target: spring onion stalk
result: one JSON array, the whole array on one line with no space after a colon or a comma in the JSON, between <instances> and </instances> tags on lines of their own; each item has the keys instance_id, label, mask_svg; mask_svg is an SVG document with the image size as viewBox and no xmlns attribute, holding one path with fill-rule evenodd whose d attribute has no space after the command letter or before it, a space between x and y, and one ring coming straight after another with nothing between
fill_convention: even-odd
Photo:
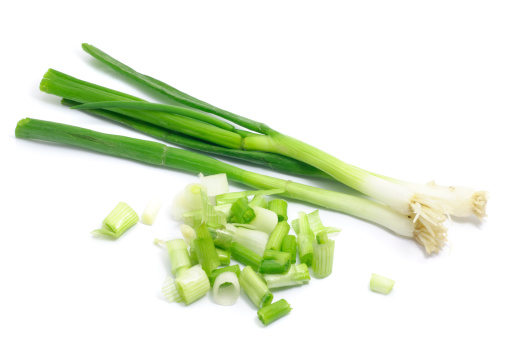
<instances>
[{"instance_id":1,"label":"spring onion stalk","mask_svg":"<svg viewBox=\"0 0 508 337\"><path fill-rule=\"evenodd\" d=\"M275 250L265 250L259 271L262 274L280 274L285 273L289 270L291 263L291 253L283 252Z\"/></svg>"},{"instance_id":2,"label":"spring onion stalk","mask_svg":"<svg viewBox=\"0 0 508 337\"><path fill-rule=\"evenodd\" d=\"M188 245L195 239L196 239L196 234L194 230L191 226L183 224L181 225L180 226L180 231L185 241Z\"/></svg>"},{"instance_id":3,"label":"spring onion stalk","mask_svg":"<svg viewBox=\"0 0 508 337\"><path fill-rule=\"evenodd\" d=\"M199 263L198 257L195 248L195 240L193 240L190 245L189 250L189 254L192 267L193 266L198 265Z\"/></svg>"},{"instance_id":4,"label":"spring onion stalk","mask_svg":"<svg viewBox=\"0 0 508 337\"><path fill-rule=\"evenodd\" d=\"M138 222L139 218L135 211L131 208L124 202L120 202L103 221L101 229L96 230L92 231L92 234L100 236L105 236L109 237L118 238L127 230Z\"/></svg>"},{"instance_id":5,"label":"spring onion stalk","mask_svg":"<svg viewBox=\"0 0 508 337\"><path fill-rule=\"evenodd\" d=\"M256 206L252 207L255 214L255 218L248 224L237 224L240 226L250 229L261 231L267 233L268 235L272 233L274 229L278 222L277 214L267 209Z\"/></svg>"},{"instance_id":6,"label":"spring onion stalk","mask_svg":"<svg viewBox=\"0 0 508 337\"><path fill-rule=\"evenodd\" d=\"M272 211L277 214L279 222L288 220L287 213L287 209L288 205L286 201L281 199L274 199L269 202L267 206L267 209Z\"/></svg>"},{"instance_id":7,"label":"spring onion stalk","mask_svg":"<svg viewBox=\"0 0 508 337\"><path fill-rule=\"evenodd\" d=\"M345 194L314 187L247 171L203 155L175 148L171 148L160 143L132 138L101 133L90 130L68 125L27 118L18 122L15 133L18 138L49 141L75 146L98 152L141 162L190 172L196 174L202 172L206 174L226 173L229 179L257 189L273 189L280 188L286 191L280 194L286 197L311 203L326 208L352 215L378 224L402 236L413 238L424 246L428 253L437 252L446 239L446 231L432 233L422 229L423 224L421 216L415 219L411 216L406 216L378 202Z\"/></svg>"},{"instance_id":8,"label":"spring onion stalk","mask_svg":"<svg viewBox=\"0 0 508 337\"><path fill-rule=\"evenodd\" d=\"M165 112L131 109L111 108L110 110L114 112L177 132L222 146L229 148L237 149L241 148L242 137L238 134L189 117L169 114ZM107 88L82 81L53 69L49 69L45 74L40 84L41 91L77 102L84 103L91 103L109 101L136 102L144 102L141 99Z\"/></svg>"},{"instance_id":9,"label":"spring onion stalk","mask_svg":"<svg viewBox=\"0 0 508 337\"><path fill-rule=\"evenodd\" d=\"M236 265L233 265L221 268L215 269L212 273L209 279L210 279L210 283L213 287L216 278L222 273L227 272L231 272L235 273L239 278L241 272L240 268L238 264L234 264Z\"/></svg>"},{"instance_id":10,"label":"spring onion stalk","mask_svg":"<svg viewBox=\"0 0 508 337\"><path fill-rule=\"evenodd\" d=\"M284 193L285 189L270 189L268 190L256 190L244 191L232 192L221 194L216 196L217 205L220 205L228 203L232 203L236 201L236 200L240 198L258 195L270 195Z\"/></svg>"},{"instance_id":11,"label":"spring onion stalk","mask_svg":"<svg viewBox=\"0 0 508 337\"><path fill-rule=\"evenodd\" d=\"M233 243L233 238L236 232L236 227L229 225L227 225L225 229L214 229L211 233L213 239L214 245L218 248L225 249L223 250L228 250L231 245L232 241Z\"/></svg>"},{"instance_id":12,"label":"spring onion stalk","mask_svg":"<svg viewBox=\"0 0 508 337\"><path fill-rule=\"evenodd\" d=\"M261 308L271 303L273 296L269 290L265 282L256 272L251 266L246 266L241 272L239 279L239 282L242 288L256 307Z\"/></svg>"},{"instance_id":13,"label":"spring onion stalk","mask_svg":"<svg viewBox=\"0 0 508 337\"><path fill-rule=\"evenodd\" d=\"M250 207L254 207L267 208L268 204L268 203L264 197L262 195L256 194L248 204Z\"/></svg>"},{"instance_id":14,"label":"spring onion stalk","mask_svg":"<svg viewBox=\"0 0 508 337\"><path fill-rule=\"evenodd\" d=\"M333 267L334 252L335 244L335 240L329 240L327 235L324 231L316 236L316 239L313 243L313 253L312 268L314 276L318 278L324 278L331 275Z\"/></svg>"},{"instance_id":15,"label":"spring onion stalk","mask_svg":"<svg viewBox=\"0 0 508 337\"><path fill-rule=\"evenodd\" d=\"M172 274L178 277L184 272L192 266L186 242L182 239L174 239L172 240L166 241L166 246L168 253L170 261Z\"/></svg>"},{"instance_id":16,"label":"spring onion stalk","mask_svg":"<svg viewBox=\"0 0 508 337\"><path fill-rule=\"evenodd\" d=\"M230 231L234 233L232 241L240 244L251 250L257 254L262 256L267 244L269 237L269 235L262 231L254 230L238 227L235 229L231 228L233 227L229 225L225 227Z\"/></svg>"},{"instance_id":17,"label":"spring onion stalk","mask_svg":"<svg viewBox=\"0 0 508 337\"><path fill-rule=\"evenodd\" d=\"M218 195L230 192L229 191L229 185L227 180L227 176L225 173L221 173L207 176L205 176L200 172L200 180L201 184L206 191L210 202L215 206L215 197Z\"/></svg>"},{"instance_id":18,"label":"spring onion stalk","mask_svg":"<svg viewBox=\"0 0 508 337\"><path fill-rule=\"evenodd\" d=\"M289 224L285 221L282 221L277 224L272 233L271 233L267 243L266 248L268 250L275 250L280 251L281 249L283 240L286 235L288 235L290 228Z\"/></svg>"},{"instance_id":19,"label":"spring onion stalk","mask_svg":"<svg viewBox=\"0 0 508 337\"><path fill-rule=\"evenodd\" d=\"M306 215L307 216L312 232L316 235L321 232L324 231L328 234L330 234L337 233L341 231L339 228L333 227L325 227L322 222L319 215L319 210L316 210ZM295 232L295 233L299 234L300 230L299 219L294 219L291 223Z\"/></svg>"},{"instance_id":20,"label":"spring onion stalk","mask_svg":"<svg viewBox=\"0 0 508 337\"><path fill-rule=\"evenodd\" d=\"M175 281L177 290L186 305L188 305L194 302L204 296L210 289L210 283L207 275L200 265L195 265L177 277Z\"/></svg>"},{"instance_id":21,"label":"spring onion stalk","mask_svg":"<svg viewBox=\"0 0 508 337\"><path fill-rule=\"evenodd\" d=\"M223 272L216 277L213 287L213 296L216 303L222 305L226 306L233 305L237 300L240 294L240 286L239 282L238 277L234 272Z\"/></svg>"},{"instance_id":22,"label":"spring onion stalk","mask_svg":"<svg viewBox=\"0 0 508 337\"><path fill-rule=\"evenodd\" d=\"M214 245L213 240L208 230L206 225L201 225L195 229L197 237L194 241L194 249L196 253L199 263L208 276L212 274L210 273L219 266L221 265L219 257L216 249Z\"/></svg>"},{"instance_id":23,"label":"spring onion stalk","mask_svg":"<svg viewBox=\"0 0 508 337\"><path fill-rule=\"evenodd\" d=\"M233 204L227 203L228 204L223 204L214 206L214 209L219 212L223 213L226 217L228 220L231 216L231 209Z\"/></svg>"},{"instance_id":24,"label":"spring onion stalk","mask_svg":"<svg viewBox=\"0 0 508 337\"><path fill-rule=\"evenodd\" d=\"M231 249L231 255L233 259L247 266L249 266L256 271L258 271L260 267L263 257L258 254L244 246L236 242L231 244L230 251Z\"/></svg>"},{"instance_id":25,"label":"spring onion stalk","mask_svg":"<svg viewBox=\"0 0 508 337\"><path fill-rule=\"evenodd\" d=\"M322 178L334 179L325 173L309 165L291 158L271 153L236 150L214 145L186 135L171 131L149 123L145 122L110 111L102 109L81 109L81 111L114 121L121 124L159 139L165 142L202 152L218 155L223 157L239 159L275 170L291 174ZM62 105L71 107L81 104L64 98L61 101ZM245 137L250 133L238 129L233 131Z\"/></svg>"},{"instance_id":26,"label":"spring onion stalk","mask_svg":"<svg viewBox=\"0 0 508 337\"><path fill-rule=\"evenodd\" d=\"M388 294L392 289L395 283L396 282L392 280L383 276L376 274L373 273L371 277L370 284L370 289L375 292L377 292L383 294Z\"/></svg>"},{"instance_id":27,"label":"spring onion stalk","mask_svg":"<svg viewBox=\"0 0 508 337\"><path fill-rule=\"evenodd\" d=\"M180 303L184 301L183 300L178 292L175 280L172 276L168 276L165 280L162 287L162 293L165 298L170 302L176 302Z\"/></svg>"},{"instance_id":28,"label":"spring onion stalk","mask_svg":"<svg viewBox=\"0 0 508 337\"><path fill-rule=\"evenodd\" d=\"M216 247L216 251L219 258L220 265L223 266L229 266L230 264L231 255L230 251L229 251Z\"/></svg>"},{"instance_id":29,"label":"spring onion stalk","mask_svg":"<svg viewBox=\"0 0 508 337\"><path fill-rule=\"evenodd\" d=\"M295 236L293 235L287 235L282 239L281 251L290 253L291 255L291 263L294 264L296 263L297 249L297 241Z\"/></svg>"},{"instance_id":30,"label":"spring onion stalk","mask_svg":"<svg viewBox=\"0 0 508 337\"><path fill-rule=\"evenodd\" d=\"M307 264L303 263L296 265L291 265L288 272L283 274L269 274L263 275L269 289L285 287L305 284L311 279L309 274L309 270Z\"/></svg>"},{"instance_id":31,"label":"spring onion stalk","mask_svg":"<svg viewBox=\"0 0 508 337\"><path fill-rule=\"evenodd\" d=\"M257 311L257 315L260 320L265 326L270 324L276 320L280 318L289 314L292 309L289 304L284 298L278 301L263 307Z\"/></svg>"},{"instance_id":32,"label":"spring onion stalk","mask_svg":"<svg viewBox=\"0 0 508 337\"><path fill-rule=\"evenodd\" d=\"M183 215L190 212L195 211L202 209L201 196L201 185L196 183L192 183L187 185L183 190L176 194L173 199L172 206L172 216L174 220L181 221L183 220Z\"/></svg>"},{"instance_id":33,"label":"spring onion stalk","mask_svg":"<svg viewBox=\"0 0 508 337\"><path fill-rule=\"evenodd\" d=\"M215 222L221 224L226 224L227 222L226 215L223 213L215 210L215 208L209 201L209 195L207 191L204 186L201 190L201 198L203 209L202 216L202 220L204 223L209 222Z\"/></svg>"},{"instance_id":34,"label":"spring onion stalk","mask_svg":"<svg viewBox=\"0 0 508 337\"><path fill-rule=\"evenodd\" d=\"M298 212L300 228L300 232L297 237L297 243L298 249L299 259L301 263L306 263L309 267L312 263L313 257L313 243L315 236L311 229L305 212Z\"/></svg>"},{"instance_id":35,"label":"spring onion stalk","mask_svg":"<svg viewBox=\"0 0 508 337\"><path fill-rule=\"evenodd\" d=\"M337 180L389 206L396 211L413 219L415 239L424 245L428 253L439 251L446 240L446 228L442 225L446 218L446 209L438 203L432 195L422 194L411 187L389 181L346 163L310 145L276 131L266 125L218 108L197 99L151 77L138 73L95 47L88 45L83 45L84 50L119 73L132 79L153 90L160 92L171 100L187 106L211 113L263 135L248 135L242 139L243 148L248 151L259 151L275 153L296 159L315 167L328 174Z\"/></svg>"},{"instance_id":36,"label":"spring onion stalk","mask_svg":"<svg viewBox=\"0 0 508 337\"><path fill-rule=\"evenodd\" d=\"M151 199L145 207L141 217L141 222L147 225L152 225L154 222L156 218L162 204L160 200L156 199Z\"/></svg>"},{"instance_id":37,"label":"spring onion stalk","mask_svg":"<svg viewBox=\"0 0 508 337\"><path fill-rule=\"evenodd\" d=\"M240 224L249 224L256 216L254 211L249 205L247 198L243 197L236 200L232 205L231 209L232 217L232 222Z\"/></svg>"},{"instance_id":38,"label":"spring onion stalk","mask_svg":"<svg viewBox=\"0 0 508 337\"><path fill-rule=\"evenodd\" d=\"M204 220L203 210L201 209L199 210L191 211L183 214L181 219L184 223L184 224L194 228L202 224Z\"/></svg>"}]
</instances>

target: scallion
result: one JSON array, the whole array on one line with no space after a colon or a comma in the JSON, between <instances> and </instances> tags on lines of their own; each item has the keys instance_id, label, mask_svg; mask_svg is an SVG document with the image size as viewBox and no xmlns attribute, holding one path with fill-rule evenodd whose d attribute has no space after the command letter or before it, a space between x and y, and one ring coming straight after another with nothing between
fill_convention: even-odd
<instances>
[{"instance_id":1,"label":"scallion","mask_svg":"<svg viewBox=\"0 0 508 337\"><path fill-rule=\"evenodd\" d=\"M288 271L291 264L291 253L282 252L277 250L265 250L261 264L259 270L260 274L280 274L285 273Z\"/></svg>"},{"instance_id":2,"label":"scallion","mask_svg":"<svg viewBox=\"0 0 508 337\"><path fill-rule=\"evenodd\" d=\"M288 272L283 274L269 274L263 275L269 289L291 286L300 285L310 281L309 269L306 263L302 263L297 265L295 264L290 267Z\"/></svg>"},{"instance_id":3,"label":"scallion","mask_svg":"<svg viewBox=\"0 0 508 337\"><path fill-rule=\"evenodd\" d=\"M279 222L288 220L287 213L287 209L288 205L286 201L281 199L274 199L269 202L267 208L277 214Z\"/></svg>"},{"instance_id":4,"label":"scallion","mask_svg":"<svg viewBox=\"0 0 508 337\"><path fill-rule=\"evenodd\" d=\"M234 304L238 298L240 294L240 286L237 274L229 271L230 272L224 272L218 275L214 281L213 290L213 296L216 302L221 305L229 306Z\"/></svg>"},{"instance_id":5,"label":"scallion","mask_svg":"<svg viewBox=\"0 0 508 337\"><path fill-rule=\"evenodd\" d=\"M237 242L232 243L230 248L231 250L231 254L232 258L241 263L247 266L250 266L253 270L258 271L260 267L263 258L259 255L251 250L242 245Z\"/></svg>"},{"instance_id":6,"label":"scallion","mask_svg":"<svg viewBox=\"0 0 508 337\"><path fill-rule=\"evenodd\" d=\"M216 277L222 273L227 272L233 272L239 277L241 272L240 268L238 264L234 264L236 265L233 265L221 268L218 268L212 271L210 278L209 276L210 282L210 283L213 287Z\"/></svg>"},{"instance_id":7,"label":"scallion","mask_svg":"<svg viewBox=\"0 0 508 337\"><path fill-rule=\"evenodd\" d=\"M97 230L92 231L92 234L100 236L106 236L115 238L119 238L123 233L138 222L139 218L136 212L124 202L120 202L109 214L102 222L102 228Z\"/></svg>"},{"instance_id":8,"label":"scallion","mask_svg":"<svg viewBox=\"0 0 508 337\"><path fill-rule=\"evenodd\" d=\"M269 305L265 306L257 311L258 317L264 325L268 325L274 321L290 313L292 309L289 304L285 299L282 299Z\"/></svg>"},{"instance_id":9,"label":"scallion","mask_svg":"<svg viewBox=\"0 0 508 337\"><path fill-rule=\"evenodd\" d=\"M296 237L293 235L286 235L283 239L281 247L281 251L290 253L291 255L291 262L292 264L296 263L297 248L297 244Z\"/></svg>"},{"instance_id":10,"label":"scallion","mask_svg":"<svg viewBox=\"0 0 508 337\"><path fill-rule=\"evenodd\" d=\"M207 275L200 265L195 265L181 274L175 281L177 290L184 303L188 305L206 295L206 294L210 289L210 283Z\"/></svg>"},{"instance_id":11,"label":"scallion","mask_svg":"<svg viewBox=\"0 0 508 337\"><path fill-rule=\"evenodd\" d=\"M375 292L377 292L383 294L388 294L392 289L395 283L396 282L392 280L383 276L376 274L373 273L371 276L370 285L370 289Z\"/></svg>"},{"instance_id":12,"label":"scallion","mask_svg":"<svg viewBox=\"0 0 508 337\"><path fill-rule=\"evenodd\" d=\"M280 251L282 246L282 243L284 238L289 232L290 228L289 224L285 221L282 221L277 224L272 233L271 233L266 246L266 249L272 250L276 250Z\"/></svg>"},{"instance_id":13,"label":"scallion","mask_svg":"<svg viewBox=\"0 0 508 337\"><path fill-rule=\"evenodd\" d=\"M242 271L239 278L239 281L242 288L256 307L261 308L271 303L273 296L269 290L265 282L255 271L251 266L246 266Z\"/></svg>"}]
</instances>

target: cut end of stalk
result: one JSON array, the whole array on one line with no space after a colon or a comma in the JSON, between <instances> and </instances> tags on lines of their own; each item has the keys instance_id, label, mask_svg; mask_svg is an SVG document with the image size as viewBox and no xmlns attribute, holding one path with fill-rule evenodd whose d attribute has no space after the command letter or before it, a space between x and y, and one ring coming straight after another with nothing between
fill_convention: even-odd
<instances>
[{"instance_id":1,"label":"cut end of stalk","mask_svg":"<svg viewBox=\"0 0 508 337\"><path fill-rule=\"evenodd\" d=\"M480 219L487 217L486 208L488 197L488 195L486 191L478 191L473 194L472 199L473 210L475 215Z\"/></svg>"},{"instance_id":2,"label":"cut end of stalk","mask_svg":"<svg viewBox=\"0 0 508 337\"><path fill-rule=\"evenodd\" d=\"M415 226L413 234L415 239L426 248L425 249L428 254L437 253L445 244L447 240L447 229L443 224L447 218L445 210L441 210L440 207L427 198L417 196L413 199L419 199L420 202L416 201L411 202L410 205L412 210L415 215L414 222Z\"/></svg>"}]
</instances>

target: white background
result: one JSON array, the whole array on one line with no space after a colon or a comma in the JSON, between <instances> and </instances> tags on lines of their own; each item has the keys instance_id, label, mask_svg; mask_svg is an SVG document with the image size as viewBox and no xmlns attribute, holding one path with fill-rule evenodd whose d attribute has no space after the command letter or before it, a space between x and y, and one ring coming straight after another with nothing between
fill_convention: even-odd
<instances>
[{"instance_id":1,"label":"white background","mask_svg":"<svg viewBox=\"0 0 508 337\"><path fill-rule=\"evenodd\" d=\"M156 336L189 333L219 335L298 335L324 333L343 336L371 335L394 336L506 335L506 257L507 224L504 213L508 204L506 193L506 115L508 107L508 3L504 1L204 1L118 1L43 1L15 2L1 5L1 146L2 150L0 260L0 336L50 335L55 336ZM149 74L210 103L266 123L276 129L313 144L346 161L372 171L422 183L433 179L445 185L466 185L490 191L489 217L483 224L474 219L455 221L449 227L449 245L438 255L429 256L412 240L400 238L373 224L322 209L323 223L344 229L337 237L333 275L302 287L274 292L275 299L285 298L294 308L290 315L265 328L256 318L256 310L244 295L233 307L218 307L209 296L187 307L163 300L159 289L170 269L165 252L152 244L154 238L178 237L178 226L166 213L173 195L197 178L192 175L53 144L16 139L13 132L18 119L30 117L76 125L99 131L150 139L131 130L61 106L58 98L39 92L38 85L45 71L50 67L80 78L155 101L161 99L122 80L80 49L82 41L93 44L143 73ZM154 226L136 225L117 241L100 240L89 235L119 201L125 201L140 213L152 196L160 196L165 204ZM397 280L391 295L383 296L367 290L372 271ZM294 177L290 179L332 189L342 189L339 184ZM291 202L289 216L294 219L298 211L313 211L313 205ZM239 163L243 168L280 177L286 175Z\"/></svg>"}]
</instances>

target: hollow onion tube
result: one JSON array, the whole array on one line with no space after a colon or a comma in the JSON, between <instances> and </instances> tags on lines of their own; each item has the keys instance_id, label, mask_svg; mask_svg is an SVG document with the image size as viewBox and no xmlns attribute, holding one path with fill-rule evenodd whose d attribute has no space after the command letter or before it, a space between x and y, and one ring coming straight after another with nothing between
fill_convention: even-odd
<instances>
[{"instance_id":1,"label":"hollow onion tube","mask_svg":"<svg viewBox=\"0 0 508 337\"><path fill-rule=\"evenodd\" d=\"M233 272L223 272L216 277L213 287L213 296L215 300L218 304L226 306L233 305L237 300L240 294L240 285L238 280L238 276Z\"/></svg>"},{"instance_id":2,"label":"hollow onion tube","mask_svg":"<svg viewBox=\"0 0 508 337\"><path fill-rule=\"evenodd\" d=\"M313 257L313 247L314 235L312 231L308 222L307 216L305 212L298 212L299 218L300 228L300 232L297 237L297 242L299 258L301 263L306 263L309 267L312 263Z\"/></svg>"},{"instance_id":3,"label":"hollow onion tube","mask_svg":"<svg viewBox=\"0 0 508 337\"><path fill-rule=\"evenodd\" d=\"M207 275L200 265L195 265L181 274L175 281L177 290L184 303L188 305L199 299L205 295L210 289L210 283Z\"/></svg>"},{"instance_id":4,"label":"hollow onion tube","mask_svg":"<svg viewBox=\"0 0 508 337\"><path fill-rule=\"evenodd\" d=\"M258 271L260 267L263 258L259 255L246 247L236 242L231 244L231 254L232 258L241 263L245 265L250 266L253 270Z\"/></svg>"},{"instance_id":5,"label":"hollow onion tube","mask_svg":"<svg viewBox=\"0 0 508 337\"><path fill-rule=\"evenodd\" d=\"M260 194L256 194L248 204L250 207L254 207L267 208L268 204L267 200L261 195Z\"/></svg>"},{"instance_id":6,"label":"hollow onion tube","mask_svg":"<svg viewBox=\"0 0 508 337\"><path fill-rule=\"evenodd\" d=\"M238 243L242 245L251 250L257 254L262 256L267 244L269 237L269 235L261 231L248 229L239 227L235 228L233 225L226 225L227 230L233 233L232 242Z\"/></svg>"},{"instance_id":7,"label":"hollow onion tube","mask_svg":"<svg viewBox=\"0 0 508 337\"><path fill-rule=\"evenodd\" d=\"M183 302L183 300L178 292L175 280L173 277L169 276L165 279L161 291L164 297L170 302Z\"/></svg>"},{"instance_id":8,"label":"hollow onion tube","mask_svg":"<svg viewBox=\"0 0 508 337\"><path fill-rule=\"evenodd\" d=\"M226 173L229 179L259 189L271 189L280 188L286 190L282 195L286 197L311 203L326 208L352 215L378 224L400 235L414 238L423 245L428 253L436 252L444 241L445 229L439 234L423 230L422 216L415 219L411 216L406 216L378 202L345 194L314 187L247 171L206 156L184 150L169 147L156 142L136 139L127 137L101 133L86 129L68 125L27 118L18 122L15 133L18 138L48 141L71 145L115 156L138 161L153 165L166 167L190 172L196 174L202 172L206 174Z\"/></svg>"},{"instance_id":9,"label":"hollow onion tube","mask_svg":"<svg viewBox=\"0 0 508 337\"><path fill-rule=\"evenodd\" d=\"M212 271L221 265L220 259L216 249L214 245L213 240L205 224L203 224L195 229L197 237L193 242L194 244L194 249L196 253L199 263L208 276L210 276Z\"/></svg>"},{"instance_id":10,"label":"hollow onion tube","mask_svg":"<svg viewBox=\"0 0 508 337\"><path fill-rule=\"evenodd\" d=\"M286 235L283 239L281 247L281 251L290 253L291 255L291 262L292 264L296 263L297 247L296 237L293 235Z\"/></svg>"},{"instance_id":11,"label":"hollow onion tube","mask_svg":"<svg viewBox=\"0 0 508 337\"><path fill-rule=\"evenodd\" d=\"M275 200L271 200L268 204L267 209L272 211L277 214L279 222L288 220L287 213L287 209L288 205L286 201L281 199L273 199Z\"/></svg>"},{"instance_id":12,"label":"hollow onion tube","mask_svg":"<svg viewBox=\"0 0 508 337\"><path fill-rule=\"evenodd\" d=\"M222 273L227 272L233 272L239 277L241 272L240 268L238 264L234 264L236 265L227 266L227 267L220 268L213 270L210 277L209 276L210 282L210 283L213 287L216 278Z\"/></svg>"},{"instance_id":13,"label":"hollow onion tube","mask_svg":"<svg viewBox=\"0 0 508 337\"><path fill-rule=\"evenodd\" d=\"M293 158L315 167L331 176L337 180L391 207L402 214L414 218L416 233L416 239L425 245L427 252L435 252L441 248L446 240L446 228L442 225L446 218L446 209L442 206L431 196L419 192L408 186L401 185L384 179L346 163L323 151L296 139L278 132L264 124L215 107L180 91L160 81L139 73L130 68L98 49L90 45L84 44L83 49L91 55L120 73L131 78L149 88L158 91L172 100L181 104L214 114L233 122L250 130L261 133L263 135L248 135L242 139L242 147L248 151L259 151L275 153Z\"/></svg>"},{"instance_id":14,"label":"hollow onion tube","mask_svg":"<svg viewBox=\"0 0 508 337\"><path fill-rule=\"evenodd\" d=\"M239 279L240 284L242 288L256 307L261 308L271 303L273 296L269 290L266 284L262 278L254 271L252 267L246 266L241 272Z\"/></svg>"},{"instance_id":15,"label":"hollow onion tube","mask_svg":"<svg viewBox=\"0 0 508 337\"><path fill-rule=\"evenodd\" d=\"M186 242L182 239L175 239L166 241L166 246L168 253L170 261L172 274L178 277L180 275L186 270L191 267L191 263L187 246Z\"/></svg>"},{"instance_id":16,"label":"hollow onion tube","mask_svg":"<svg viewBox=\"0 0 508 337\"><path fill-rule=\"evenodd\" d=\"M269 325L274 321L290 313L292 309L289 304L284 298L278 301L263 307L257 311L258 317L264 325Z\"/></svg>"},{"instance_id":17,"label":"hollow onion tube","mask_svg":"<svg viewBox=\"0 0 508 337\"><path fill-rule=\"evenodd\" d=\"M120 202L108 215L102 222L102 228L97 230L92 231L92 234L100 236L106 236L115 238L119 238L123 233L138 222L139 218L135 211L129 206L125 202Z\"/></svg>"},{"instance_id":18,"label":"hollow onion tube","mask_svg":"<svg viewBox=\"0 0 508 337\"><path fill-rule=\"evenodd\" d=\"M236 224L239 226L250 229L264 232L270 235L273 231L278 222L277 214L267 209L256 206L252 207L255 214L255 217L247 224Z\"/></svg>"},{"instance_id":19,"label":"hollow onion tube","mask_svg":"<svg viewBox=\"0 0 508 337\"><path fill-rule=\"evenodd\" d=\"M370 285L370 289L375 292L377 292L383 294L388 294L392 289L395 283L396 282L392 280L383 276L376 274L373 273L371 276Z\"/></svg>"},{"instance_id":20,"label":"hollow onion tube","mask_svg":"<svg viewBox=\"0 0 508 337\"><path fill-rule=\"evenodd\" d=\"M263 275L269 289L291 286L300 285L310 281L309 270L307 264L303 263L296 265L291 265L288 272L283 274L267 274Z\"/></svg>"},{"instance_id":21,"label":"hollow onion tube","mask_svg":"<svg viewBox=\"0 0 508 337\"><path fill-rule=\"evenodd\" d=\"M267 243L266 248L268 250L276 250L280 251L282 246L282 243L284 238L289 232L290 228L289 224L285 221L282 221L277 224L272 233L271 233Z\"/></svg>"},{"instance_id":22,"label":"hollow onion tube","mask_svg":"<svg viewBox=\"0 0 508 337\"><path fill-rule=\"evenodd\" d=\"M291 264L291 254L289 253L279 251L275 250L265 250L261 264L259 270L260 274L280 274L285 273L288 271Z\"/></svg>"},{"instance_id":23,"label":"hollow onion tube","mask_svg":"<svg viewBox=\"0 0 508 337\"><path fill-rule=\"evenodd\" d=\"M335 240L323 239L323 236L318 235L317 239L313 243L313 253L312 268L314 276L318 278L324 278L332 274L333 267L334 252L335 244Z\"/></svg>"},{"instance_id":24,"label":"hollow onion tube","mask_svg":"<svg viewBox=\"0 0 508 337\"><path fill-rule=\"evenodd\" d=\"M231 209L232 217L232 222L240 224L247 224L251 222L256 216L254 211L249 205L246 197L244 197L236 200L232 205Z\"/></svg>"},{"instance_id":25,"label":"hollow onion tube","mask_svg":"<svg viewBox=\"0 0 508 337\"><path fill-rule=\"evenodd\" d=\"M327 234L337 233L341 230L335 227L325 227L322 222L319 215L319 210L316 210L312 212L307 214L307 216L312 232L316 235L324 230ZM299 219L294 219L296 220L291 221L292 226L296 234L299 234L300 230L300 228Z\"/></svg>"}]
</instances>

